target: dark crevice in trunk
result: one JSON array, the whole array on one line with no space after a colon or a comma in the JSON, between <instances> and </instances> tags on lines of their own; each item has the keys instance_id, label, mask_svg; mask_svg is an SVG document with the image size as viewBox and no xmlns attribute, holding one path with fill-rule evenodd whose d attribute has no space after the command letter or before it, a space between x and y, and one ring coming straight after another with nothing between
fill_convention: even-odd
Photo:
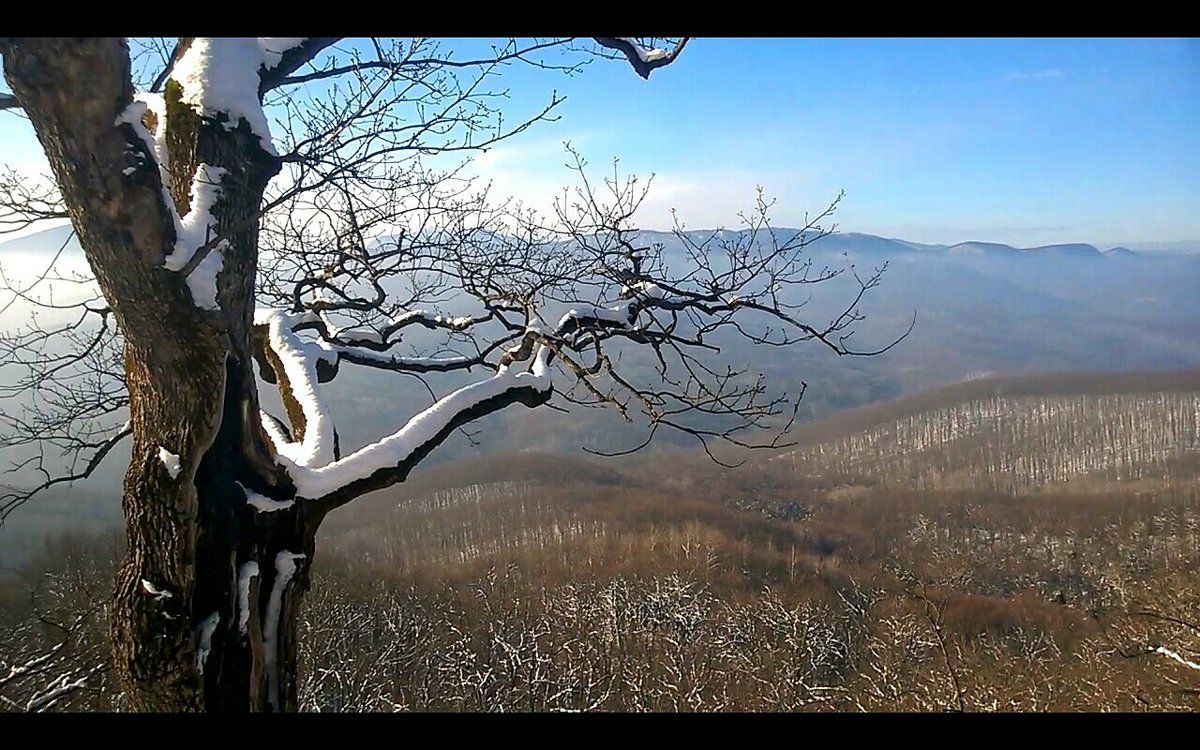
<instances>
[{"instance_id":1,"label":"dark crevice in trunk","mask_svg":"<svg viewBox=\"0 0 1200 750\"><path fill-rule=\"evenodd\" d=\"M211 447L205 454L196 477L199 512L195 583L191 610L198 648L204 635L202 627L214 611L220 613L202 673L205 710L216 712L272 711L268 660L276 664L280 709L295 710L294 658L297 614L308 580L319 516L295 501L295 490L290 486L271 486L272 477L263 477L244 453L244 432L258 424L243 421L244 408L236 384L253 375L249 365L229 356L226 364L227 382L221 426ZM270 603L279 575L277 562L297 554L294 570L273 611ZM276 510L260 510L247 502L247 491L279 501L293 500L292 506ZM255 563L257 574L245 599L239 590L239 579L247 563ZM267 653L266 633L278 633L272 644L277 654ZM241 622L247 622L247 633L241 633Z\"/></svg>"}]
</instances>

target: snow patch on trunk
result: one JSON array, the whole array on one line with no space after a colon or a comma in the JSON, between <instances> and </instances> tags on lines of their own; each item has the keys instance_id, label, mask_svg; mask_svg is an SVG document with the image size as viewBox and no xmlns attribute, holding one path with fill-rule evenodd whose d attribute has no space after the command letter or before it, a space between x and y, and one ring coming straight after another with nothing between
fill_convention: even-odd
<instances>
[{"instance_id":1,"label":"snow patch on trunk","mask_svg":"<svg viewBox=\"0 0 1200 750\"><path fill-rule=\"evenodd\" d=\"M268 683L268 703L275 712L280 711L280 678L278 670L278 642L283 593L286 587L295 573L299 563L306 555L283 550L275 558L276 576L269 599L264 628L264 659Z\"/></svg>"},{"instance_id":2,"label":"snow patch on trunk","mask_svg":"<svg viewBox=\"0 0 1200 750\"><path fill-rule=\"evenodd\" d=\"M161 462L172 479L177 479L182 469L180 456L169 451L160 445L158 452L158 457Z\"/></svg>"},{"instance_id":3,"label":"snow patch on trunk","mask_svg":"<svg viewBox=\"0 0 1200 750\"><path fill-rule=\"evenodd\" d=\"M225 169L205 164L198 165L191 184L191 208L186 217L180 217L167 188L170 183L169 166L169 154L166 144L165 106L161 97L153 94L137 94L135 99L117 119L116 124L129 124L148 150L153 152L158 165L163 206L172 219L175 232L175 245L164 261L164 266L173 271L183 271L198 249L214 238L217 225L212 209L220 196L221 179L226 173ZM223 268L226 242L222 242L208 251L204 258L189 274L186 280L196 305L203 309L217 309L216 292L216 277ZM154 112L158 122L155 132L151 133L141 121L147 111ZM122 171L129 176L135 173L136 169Z\"/></svg>"},{"instance_id":4,"label":"snow patch on trunk","mask_svg":"<svg viewBox=\"0 0 1200 750\"><path fill-rule=\"evenodd\" d=\"M220 621L220 611L214 611L196 627L198 642L196 654L196 669L203 676L206 660L211 650L212 637Z\"/></svg>"},{"instance_id":5,"label":"snow patch on trunk","mask_svg":"<svg viewBox=\"0 0 1200 750\"><path fill-rule=\"evenodd\" d=\"M249 561L240 566L238 572L237 590L238 602L238 629L240 634L244 635L248 633L250 610L249 596L251 580L260 574L257 562Z\"/></svg>"},{"instance_id":6,"label":"snow patch on trunk","mask_svg":"<svg viewBox=\"0 0 1200 750\"><path fill-rule=\"evenodd\" d=\"M211 211L221 195L221 179L227 173L225 169L205 164L199 164L191 184L191 209L185 217L177 220L176 232L177 238L174 251L164 259L165 267L173 271L182 271L198 250L214 239L217 231L217 222ZM223 270L226 241L222 239L215 247L211 248L200 262L188 275L186 280L196 305L204 309L218 309L217 296L217 275Z\"/></svg>"},{"instance_id":7,"label":"snow patch on trunk","mask_svg":"<svg viewBox=\"0 0 1200 750\"><path fill-rule=\"evenodd\" d=\"M170 598L173 596L172 592L165 589L160 589L148 580L143 578L141 581L142 588L159 602Z\"/></svg>"}]
</instances>

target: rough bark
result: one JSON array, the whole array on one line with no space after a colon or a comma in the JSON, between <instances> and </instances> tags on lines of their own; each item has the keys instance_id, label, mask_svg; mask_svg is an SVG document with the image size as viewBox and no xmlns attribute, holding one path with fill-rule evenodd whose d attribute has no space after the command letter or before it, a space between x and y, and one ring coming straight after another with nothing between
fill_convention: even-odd
<instances>
[{"instance_id":1,"label":"rough bark","mask_svg":"<svg viewBox=\"0 0 1200 750\"><path fill-rule=\"evenodd\" d=\"M260 423L250 344L257 245L257 213L266 183L279 169L244 123L232 129L200 117L174 102L167 119L169 149L178 156L167 190L183 214L196 163L224 167L221 198L213 213L228 244L218 285L219 311L196 307L182 274L164 268L163 260L174 248L175 230L155 162L130 125L117 123L133 97L128 48L118 39L0 40L6 78L25 109L45 150L87 258L124 334L132 429L132 458L122 489L128 549L117 580L112 634L115 668L131 709L162 711L295 710L295 620L307 585L319 513L296 504L283 510L262 513L247 505L244 487L276 499L291 499L295 491L275 463ZM280 554L304 554L279 601L277 622L265 622ZM247 633L239 632L238 572L246 562L256 562L259 572L251 587ZM269 680L263 635L276 631L277 688ZM182 471L174 478L160 458L160 448L179 456ZM203 640L209 640L203 671L198 657ZM206 636L204 624L215 616L217 626Z\"/></svg>"}]
</instances>

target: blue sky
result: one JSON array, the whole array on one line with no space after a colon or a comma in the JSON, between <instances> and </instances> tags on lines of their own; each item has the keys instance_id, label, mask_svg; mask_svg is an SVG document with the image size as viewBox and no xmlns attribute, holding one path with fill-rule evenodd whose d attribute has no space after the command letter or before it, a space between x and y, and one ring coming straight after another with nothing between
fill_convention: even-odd
<instances>
[{"instance_id":1,"label":"blue sky","mask_svg":"<svg viewBox=\"0 0 1200 750\"><path fill-rule=\"evenodd\" d=\"M794 226L845 188L847 195L838 216L839 228L940 244L976 239L1027 245L1075 241L1099 243L1200 240L1200 41L1171 39L696 39L676 63L642 82L625 64L598 62L572 78L532 69L512 68L504 74L514 116L542 104L554 89L567 95L559 121L530 130L477 160L476 171L494 180L494 189L542 206L569 178L561 142L571 140L597 169L620 157L622 171L655 176L654 189L638 219L649 228L666 228L671 207L693 228L735 223L737 210L752 205L756 184L778 199L774 222ZM0 163L36 168L36 144L25 121L0 113Z\"/></svg>"}]
</instances>

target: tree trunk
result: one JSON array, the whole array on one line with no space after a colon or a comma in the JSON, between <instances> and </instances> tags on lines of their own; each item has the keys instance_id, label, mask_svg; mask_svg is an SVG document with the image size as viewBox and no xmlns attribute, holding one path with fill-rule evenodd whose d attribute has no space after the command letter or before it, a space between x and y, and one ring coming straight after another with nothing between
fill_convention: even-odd
<instances>
[{"instance_id":1,"label":"tree trunk","mask_svg":"<svg viewBox=\"0 0 1200 750\"><path fill-rule=\"evenodd\" d=\"M234 128L196 115L167 90L167 123L171 184L164 186L154 158L130 124L119 122L133 98L128 48L117 39L0 39L6 78L31 120L48 157L81 244L124 337L132 429L132 455L122 490L128 549L117 580L112 630L115 669L131 709L159 711L285 711L297 708L295 683L296 628L321 513L297 503L272 512L248 504L247 490L279 501L294 500L295 489L277 465L261 426L250 344L257 256L257 217L266 183L280 168L243 121ZM217 276L219 310L198 308L183 273L164 268L164 259L175 249L176 229L162 189L166 187L181 216L188 211L190 181L198 163L224 168L220 194L212 213L228 245L209 251L224 253L224 271Z\"/></svg>"}]
</instances>

